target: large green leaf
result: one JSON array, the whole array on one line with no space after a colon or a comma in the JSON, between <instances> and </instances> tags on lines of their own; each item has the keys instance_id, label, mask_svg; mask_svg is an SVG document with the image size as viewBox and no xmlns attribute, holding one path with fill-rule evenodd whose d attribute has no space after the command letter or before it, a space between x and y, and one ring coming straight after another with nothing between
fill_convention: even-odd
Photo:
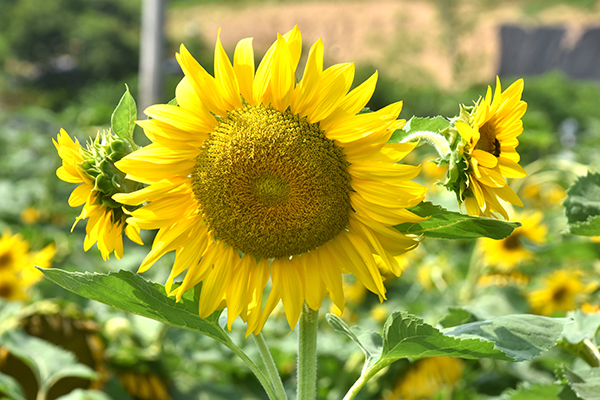
<instances>
[{"instance_id":1,"label":"large green leaf","mask_svg":"<svg viewBox=\"0 0 600 400\"><path fill-rule=\"evenodd\" d=\"M223 343L230 342L229 338L218 324L219 311L206 319L198 317L198 299L194 297L193 291L187 291L179 303L172 297L167 296L163 286L145 279L138 274L127 271L106 274L92 273L70 272L58 269L40 269L48 279L69 290L80 295L115 307L136 314L175 326L202 333Z\"/></svg>"},{"instance_id":2,"label":"large green leaf","mask_svg":"<svg viewBox=\"0 0 600 400\"><path fill-rule=\"evenodd\" d=\"M40 384L40 390L46 390L59 380L66 377L77 377L87 379L96 379L96 373L86 365L79 364L73 354L68 351L36 337L30 336L19 330L12 330L6 332L0 336L0 343L14 356L22 360L32 370Z\"/></svg>"},{"instance_id":3,"label":"large green leaf","mask_svg":"<svg viewBox=\"0 0 600 400\"><path fill-rule=\"evenodd\" d=\"M510 235L514 229L522 225L517 222L508 222L490 218L474 217L458 213L449 211L438 205L435 205L429 202L423 202L409 210L418 215L427 219L421 222L415 223L406 223L395 226L396 229L405 234L423 235L427 237L442 239L470 239L482 237L486 237L494 239L503 239Z\"/></svg>"},{"instance_id":4,"label":"large green leaf","mask_svg":"<svg viewBox=\"0 0 600 400\"><path fill-rule=\"evenodd\" d=\"M470 338L464 339L445 335L433 326L427 324L421 319L405 312L395 312L389 317L384 326L382 354L380 360L394 360L402 358L418 358L438 356L458 357L470 359L488 358L511 361L513 360L499 350L494 348L494 343L478 338Z\"/></svg>"},{"instance_id":5,"label":"large green leaf","mask_svg":"<svg viewBox=\"0 0 600 400\"><path fill-rule=\"evenodd\" d=\"M583 368L576 371L568 370L564 370L564 375L567 379L570 386L580 399L587 400L600 400L600 368L596 367L596 368Z\"/></svg>"},{"instance_id":6,"label":"large green leaf","mask_svg":"<svg viewBox=\"0 0 600 400\"><path fill-rule=\"evenodd\" d=\"M568 221L567 232L574 235L593 236L600 235L600 173L589 173L584 177L580 177L567 191L568 195L564 202L565 211Z\"/></svg>"},{"instance_id":7,"label":"large green leaf","mask_svg":"<svg viewBox=\"0 0 600 400\"><path fill-rule=\"evenodd\" d=\"M511 315L460 325L445 331L444 335L467 339L483 339L494 343L495 347L515 361L521 361L533 359L544 351L555 346L563 331L565 324L571 323L572 319L564 318L552 318L534 315L523 314L521 315Z\"/></svg>"},{"instance_id":8,"label":"large green leaf","mask_svg":"<svg viewBox=\"0 0 600 400\"><path fill-rule=\"evenodd\" d=\"M19 383L12 377L6 374L0 373L0 393L7 395L9 399L16 400L26 400L24 393Z\"/></svg>"},{"instance_id":9,"label":"large green leaf","mask_svg":"<svg viewBox=\"0 0 600 400\"><path fill-rule=\"evenodd\" d=\"M573 323L566 325L562 335L566 340L573 344L577 344L586 339L590 340L594 340L597 333L600 328L600 312L595 314L585 314L580 310L568 312L567 316L573 318Z\"/></svg>"},{"instance_id":10,"label":"large green leaf","mask_svg":"<svg viewBox=\"0 0 600 400\"><path fill-rule=\"evenodd\" d=\"M137 118L137 108L135 100L130 94L129 89L126 84L126 90L111 116L111 127L117 136L123 139L131 140L135 126L135 121Z\"/></svg>"}]
</instances>

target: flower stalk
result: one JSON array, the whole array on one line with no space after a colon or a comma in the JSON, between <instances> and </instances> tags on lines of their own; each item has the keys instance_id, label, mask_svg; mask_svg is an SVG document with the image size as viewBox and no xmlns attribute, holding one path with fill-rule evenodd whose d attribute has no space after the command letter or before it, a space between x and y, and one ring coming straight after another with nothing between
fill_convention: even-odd
<instances>
[{"instance_id":1,"label":"flower stalk","mask_svg":"<svg viewBox=\"0 0 600 400\"><path fill-rule=\"evenodd\" d=\"M257 335L253 335L254 340L256 344L264 363L272 386L278 399L283 400L287 400L287 396L276 365L266 342L261 332Z\"/></svg>"},{"instance_id":2,"label":"flower stalk","mask_svg":"<svg viewBox=\"0 0 600 400\"><path fill-rule=\"evenodd\" d=\"M314 311L304 302L300 317L299 324L298 357L298 363L297 376L298 380L297 395L298 400L316 400L317 356L316 352L317 343L318 311Z\"/></svg>"},{"instance_id":3,"label":"flower stalk","mask_svg":"<svg viewBox=\"0 0 600 400\"><path fill-rule=\"evenodd\" d=\"M428 144L435 148L441 158L450 153L451 151L449 144L445 137L443 135L429 131L418 131L410 134L403 139L402 139L401 143L410 143L419 141L423 141Z\"/></svg>"}]
</instances>

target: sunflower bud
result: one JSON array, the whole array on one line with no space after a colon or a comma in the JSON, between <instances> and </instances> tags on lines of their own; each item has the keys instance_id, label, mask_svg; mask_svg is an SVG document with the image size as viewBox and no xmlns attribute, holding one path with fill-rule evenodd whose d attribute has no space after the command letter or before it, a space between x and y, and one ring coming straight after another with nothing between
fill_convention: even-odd
<instances>
[{"instance_id":1,"label":"sunflower bud","mask_svg":"<svg viewBox=\"0 0 600 400\"><path fill-rule=\"evenodd\" d=\"M127 206L112 199L113 195L120 193L129 193L139 189L141 184L126 179L126 174L118 169L114 164L133 151L133 142L106 131L99 132L95 139L87 143L85 147L81 146L77 139L72 140L67 133L62 129L54 143L62 160L62 166L58 168L57 173L58 177L66 182L82 184L70 195L69 204L73 207L84 205L81 215L77 217L73 229L79 220L88 219L84 248L86 252L92 244L97 242L98 248L105 260L114 251L117 258L121 258L123 250L122 241L123 232L133 241L139 244L143 244L139 234L139 228L131 226L126 222L127 217L126 212L135 210L136 206Z\"/></svg>"},{"instance_id":2,"label":"sunflower bud","mask_svg":"<svg viewBox=\"0 0 600 400\"><path fill-rule=\"evenodd\" d=\"M125 174L116 167L115 163L133 151L132 147L128 141L118 137L109 131L101 131L93 141L87 143L87 147L83 152L84 160L79 165L86 175L90 177L93 181L93 188L97 195L94 204L116 209L120 209L122 205L113 200L112 196L117 193L124 193L133 191L138 189L139 184L126 179Z\"/></svg>"}]
</instances>

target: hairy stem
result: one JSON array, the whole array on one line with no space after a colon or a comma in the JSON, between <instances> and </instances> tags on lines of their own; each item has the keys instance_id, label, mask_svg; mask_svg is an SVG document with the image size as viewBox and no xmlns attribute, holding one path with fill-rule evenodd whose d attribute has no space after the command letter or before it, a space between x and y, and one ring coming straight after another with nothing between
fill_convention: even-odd
<instances>
[{"instance_id":1,"label":"hairy stem","mask_svg":"<svg viewBox=\"0 0 600 400\"><path fill-rule=\"evenodd\" d=\"M317 343L318 311L314 311L305 303L304 303L299 322L298 357L298 383L297 396L298 400L316 400L317 355L316 353Z\"/></svg>"},{"instance_id":2,"label":"hairy stem","mask_svg":"<svg viewBox=\"0 0 600 400\"><path fill-rule=\"evenodd\" d=\"M266 368L269 377L278 399L287 399L287 397L279 374L275 363L267 344L261 332L259 335L253 335L254 340L260 353Z\"/></svg>"}]
</instances>

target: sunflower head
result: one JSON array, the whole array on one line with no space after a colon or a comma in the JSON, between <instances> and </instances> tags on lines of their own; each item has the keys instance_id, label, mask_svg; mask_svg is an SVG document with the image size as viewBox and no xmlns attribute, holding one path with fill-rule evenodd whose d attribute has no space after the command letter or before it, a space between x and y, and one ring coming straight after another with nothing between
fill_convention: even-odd
<instances>
[{"instance_id":1,"label":"sunflower head","mask_svg":"<svg viewBox=\"0 0 600 400\"><path fill-rule=\"evenodd\" d=\"M174 250L177 256L165 289L180 299L184 292L202 282L199 314L204 318L225 305L229 327L238 316L247 322L247 333L258 333L281 300L290 326L295 327L304 303L316 311L327 294L341 312L346 300L342 273L351 273L368 289L385 299L385 289L375 256L398 276L401 269L395 257L417 246L418 239L401 234L392 226L422 219L405 209L421 202L426 189L410 180L419 173L419 168L398 163L416 144L387 143L394 130L406 123L397 119L403 104L399 102L372 113L361 113L374 91L377 73L351 91L355 66L350 63L323 68L323 44L319 39L310 49L300 82L295 79L303 43L298 27L283 35L279 35L256 69L251 37L238 42L231 63L218 36L215 51L215 76L209 75L182 45L177 59L185 75L176 90L177 105L154 105L144 111L152 119L138 122L153 143L128 155L116 164L130 178L150 185L135 193L114 195L113 200L134 206L144 205L131 213L128 223L143 229L160 229L151 250L139 269L142 273L164 254ZM171 291L174 278L185 273L182 284ZM263 292L270 286L269 296L263 305Z\"/></svg>"},{"instance_id":2,"label":"sunflower head","mask_svg":"<svg viewBox=\"0 0 600 400\"><path fill-rule=\"evenodd\" d=\"M576 309L585 301L590 293L598 289L598 285L596 282L586 283L583 271L579 270L570 270L562 269L552 272L544 277L544 283L542 287L529 293L527 298L532 310L536 313L550 316L558 312L562 313Z\"/></svg>"},{"instance_id":3,"label":"sunflower head","mask_svg":"<svg viewBox=\"0 0 600 400\"><path fill-rule=\"evenodd\" d=\"M521 222L521 226L517 228L505 239L497 240L486 238L480 239L480 243L484 262L495 270L510 271L516 268L519 264L533 259L535 254L530 247L531 244L538 246L546 245L548 231L548 227L543 221L543 215L540 211L533 213L525 212L517 215L515 219Z\"/></svg>"},{"instance_id":4,"label":"sunflower head","mask_svg":"<svg viewBox=\"0 0 600 400\"><path fill-rule=\"evenodd\" d=\"M76 138L74 142L62 128L57 138L53 141L63 162L57 171L57 176L64 181L81 184L72 193L69 199L69 205L73 207L84 205L82 213L77 217L73 229L79 220L89 218L84 246L86 252L96 241L104 259L108 258L109 254L114 251L118 259L122 256L122 234L124 230L131 240L141 244L139 230L128 226L125 222L126 217L124 206L111 198L114 194L134 191L140 188L140 184L127 179L124 174L114 164L132 151L130 143L107 131L99 132L95 139L88 142L86 147L81 146Z\"/></svg>"},{"instance_id":5,"label":"sunflower head","mask_svg":"<svg viewBox=\"0 0 600 400\"><path fill-rule=\"evenodd\" d=\"M517 137L523 132L522 119L527 104L521 100L523 88L523 79L518 80L502 93L500 79L497 79L495 93L489 86L486 96L480 99L471 107L462 106L453 128L455 150L449 163L449 172L445 186L456 193L459 203L465 205L468 213L475 216L484 215L488 217L498 213L508 220L508 214L500 202L500 199L517 206L522 206L522 202L507 183L506 178L521 178L527 175L518 162L520 157L516 150L518 143Z\"/></svg>"}]
</instances>

